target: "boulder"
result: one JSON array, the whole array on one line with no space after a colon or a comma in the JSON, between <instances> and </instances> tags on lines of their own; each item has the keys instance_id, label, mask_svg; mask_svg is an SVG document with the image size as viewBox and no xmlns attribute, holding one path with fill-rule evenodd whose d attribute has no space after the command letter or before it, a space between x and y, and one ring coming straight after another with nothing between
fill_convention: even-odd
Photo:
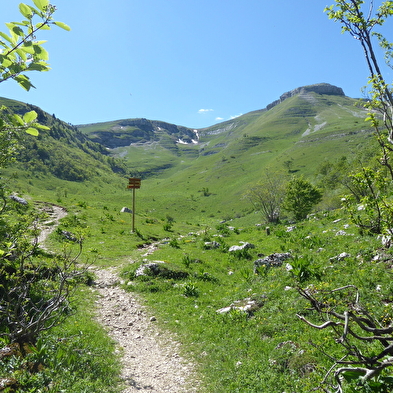
<instances>
[{"instance_id":1,"label":"boulder","mask_svg":"<svg viewBox=\"0 0 393 393\"><path fill-rule=\"evenodd\" d=\"M213 242L205 242L204 244L204 248L207 250L212 249L216 249L220 247L221 245L221 244L215 241L211 241Z\"/></svg>"},{"instance_id":2,"label":"boulder","mask_svg":"<svg viewBox=\"0 0 393 393\"><path fill-rule=\"evenodd\" d=\"M159 277L177 279L187 278L189 275L189 273L171 268L163 261L156 261L144 264L143 264L136 269L135 273L135 277L146 276L155 277Z\"/></svg>"},{"instance_id":3,"label":"boulder","mask_svg":"<svg viewBox=\"0 0 393 393\"><path fill-rule=\"evenodd\" d=\"M10 198L11 199L20 204L24 205L28 205L28 202L24 199L15 195L11 195Z\"/></svg>"},{"instance_id":4,"label":"boulder","mask_svg":"<svg viewBox=\"0 0 393 393\"><path fill-rule=\"evenodd\" d=\"M123 207L120 212L123 213L132 213L132 210L127 207Z\"/></svg>"},{"instance_id":5,"label":"boulder","mask_svg":"<svg viewBox=\"0 0 393 393\"><path fill-rule=\"evenodd\" d=\"M293 257L290 253L274 253L266 257L258 259L254 261L254 274L257 274L258 272L259 267L264 266L271 268L269 267L277 267L282 266L283 262L288 259Z\"/></svg>"},{"instance_id":6,"label":"boulder","mask_svg":"<svg viewBox=\"0 0 393 393\"><path fill-rule=\"evenodd\" d=\"M343 252L338 255L334 257L330 258L331 263L332 262L337 261L341 261L347 258L351 257L351 255L349 253Z\"/></svg>"},{"instance_id":7,"label":"boulder","mask_svg":"<svg viewBox=\"0 0 393 393\"><path fill-rule=\"evenodd\" d=\"M70 232L65 230L62 230L61 233L62 236L68 240L73 242L77 242L77 240L78 240L76 236Z\"/></svg>"},{"instance_id":8,"label":"boulder","mask_svg":"<svg viewBox=\"0 0 393 393\"><path fill-rule=\"evenodd\" d=\"M247 242L239 242L242 243L240 246L235 245L230 247L228 251L231 252L239 251L242 250L250 248L252 249L255 248L255 245L252 244Z\"/></svg>"},{"instance_id":9,"label":"boulder","mask_svg":"<svg viewBox=\"0 0 393 393\"><path fill-rule=\"evenodd\" d=\"M232 310L236 310L247 313L249 315L251 315L256 311L261 308L263 304L263 300L267 296L262 296L260 301L250 298L246 298L242 300L239 300L235 301L231 304L228 306L219 309L215 311L220 314L224 314L229 312Z\"/></svg>"}]
</instances>

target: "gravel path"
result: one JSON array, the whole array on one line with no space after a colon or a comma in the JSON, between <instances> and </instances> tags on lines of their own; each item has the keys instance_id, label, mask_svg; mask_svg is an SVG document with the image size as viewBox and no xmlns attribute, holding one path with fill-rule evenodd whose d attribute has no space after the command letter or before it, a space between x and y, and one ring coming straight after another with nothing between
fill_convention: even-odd
<instances>
[{"instance_id":1,"label":"gravel path","mask_svg":"<svg viewBox=\"0 0 393 393\"><path fill-rule=\"evenodd\" d=\"M96 276L95 289L99 295L96 301L96 308L97 320L106 327L109 335L117 342L122 361L122 379L126 387L122 393L140 392L145 393L153 392L158 393L198 393L198 384L193 376L194 370L193 364L182 358L178 353L180 344L170 337L168 333L160 331L156 325L157 323L155 316L149 316L147 311L134 294L127 293L117 285L120 281L114 268L106 269L92 268ZM48 204L43 204L40 208L48 214L49 220L40 225L41 232L37 240L41 247L45 249L45 242L48 236L59 224L59 220L67 215L66 210L59 206ZM156 246L150 246L145 251L147 255L154 252Z\"/></svg>"},{"instance_id":2,"label":"gravel path","mask_svg":"<svg viewBox=\"0 0 393 393\"><path fill-rule=\"evenodd\" d=\"M119 280L114 269L93 269L97 277L95 287L99 294L96 304L98 321L106 327L110 336L118 343L122 356L123 369L122 378L126 386L122 393L142 392L189 393L198 391L197 384L193 383L193 365L178 355L179 344L166 333L159 330L156 326L157 322L155 316L149 316L146 309L142 306L134 294L127 293L116 285Z\"/></svg>"}]
</instances>

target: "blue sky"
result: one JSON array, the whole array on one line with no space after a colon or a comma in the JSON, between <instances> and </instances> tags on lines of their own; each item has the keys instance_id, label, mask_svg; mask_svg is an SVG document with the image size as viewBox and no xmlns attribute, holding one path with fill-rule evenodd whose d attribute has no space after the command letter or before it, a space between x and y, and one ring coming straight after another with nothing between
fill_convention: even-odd
<instances>
[{"instance_id":1,"label":"blue sky","mask_svg":"<svg viewBox=\"0 0 393 393\"><path fill-rule=\"evenodd\" d=\"M58 28L43 32L37 38L49 40L44 47L49 51L52 70L47 73L31 73L30 77L37 88L28 93L11 81L1 84L0 95L36 105L63 120L75 124L83 124L129 118L145 118L164 121L193 128L202 128L253 110L261 109L287 91L303 85L325 82L342 87L348 97L361 97L361 89L367 82L367 68L359 43L347 34L341 34L340 26L327 18L323 10L325 6L332 4L334 0L273 0L105 0L52 0L58 9L54 19L68 24L72 30L68 32ZM4 22L20 20L17 0L2 1L0 29L7 32Z\"/></svg>"}]
</instances>

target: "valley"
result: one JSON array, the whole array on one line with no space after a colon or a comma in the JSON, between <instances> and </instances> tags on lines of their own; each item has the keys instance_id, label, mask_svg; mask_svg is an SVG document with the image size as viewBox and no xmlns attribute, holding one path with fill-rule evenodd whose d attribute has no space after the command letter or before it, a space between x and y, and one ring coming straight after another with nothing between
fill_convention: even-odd
<instances>
[{"instance_id":1,"label":"valley","mask_svg":"<svg viewBox=\"0 0 393 393\"><path fill-rule=\"evenodd\" d=\"M201 393L256 392L306 392L334 385L334 372L341 365L337 359L353 359L346 350L350 344L366 357L380 351L379 343L355 340L363 333L361 325L351 325L356 334L343 333L342 315L356 308L362 317L381 327L389 327L393 318L391 273L393 256L374 233L361 230L354 215L342 208L344 194L349 195L349 172L363 165L374 165L378 147L361 101L346 96L341 88L324 83L299 88L286 93L267 107L210 127L196 130L155 120L129 119L73 126L33 106L1 98L6 106L20 115L33 107L51 131L39 133L39 137L25 136L17 160L1 172L8 193L25 198L27 206L14 205L16 214L34 215L36 201L56 204L69 212L57 222L45 211L39 222L54 228L46 240L46 250L37 251L37 258L51 261L55 254L70 258L82 251L77 263L87 268L73 295L66 320L42 335L49 343L45 350L34 352L43 366L38 373L26 373L29 385L49 391L97 392L162 391L152 383L139 382L137 371L122 372L121 355L142 360L143 340L148 338L149 325L154 324L154 334L175 337L176 344L168 344L169 353L160 354L156 372L170 381L164 391L174 391L185 382L175 368L191 374L196 383L184 391ZM256 187L269 191L269 184L286 184L293 178L304 178L323 195L303 220L295 220L292 212L281 207L279 222L267 222L262 209L250 200L249 191ZM121 212L124 207L132 208L132 193L127 189L128 177L141 178L141 188L136 190L135 231L131 231L132 214ZM324 310L334 311L333 317L312 307L323 303ZM345 378L346 386L356 389L356 378ZM97 315L112 330L112 337L97 321ZM382 381L390 381L389 369L381 373ZM12 371L4 365L0 379ZM330 321L329 329L314 328ZM355 292L361 293L361 308ZM150 318L136 310L140 306ZM156 352L152 343L147 352ZM180 363L184 358L190 369Z\"/></svg>"}]
</instances>

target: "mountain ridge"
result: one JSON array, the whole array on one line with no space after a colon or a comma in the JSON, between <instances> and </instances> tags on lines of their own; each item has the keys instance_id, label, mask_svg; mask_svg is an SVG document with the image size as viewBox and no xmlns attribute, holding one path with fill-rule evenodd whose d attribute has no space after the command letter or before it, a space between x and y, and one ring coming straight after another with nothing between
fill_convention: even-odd
<instances>
[{"instance_id":1,"label":"mountain ridge","mask_svg":"<svg viewBox=\"0 0 393 393\"><path fill-rule=\"evenodd\" d=\"M224 130L231 128L245 116L254 114L259 115L274 108L289 98L299 95L310 100L310 93L315 93L321 95L345 96L342 88L326 83L318 83L299 87L282 94L279 99L272 102L262 109L251 111L234 119L221 122L214 125L197 129L173 124L157 120L149 120L144 118L122 119L105 122L77 125L77 128L86 134L92 141L100 143L110 149L114 149L127 146L138 143L150 143L160 141L163 130L175 143L194 144L198 143L200 135L217 134Z\"/></svg>"}]
</instances>

